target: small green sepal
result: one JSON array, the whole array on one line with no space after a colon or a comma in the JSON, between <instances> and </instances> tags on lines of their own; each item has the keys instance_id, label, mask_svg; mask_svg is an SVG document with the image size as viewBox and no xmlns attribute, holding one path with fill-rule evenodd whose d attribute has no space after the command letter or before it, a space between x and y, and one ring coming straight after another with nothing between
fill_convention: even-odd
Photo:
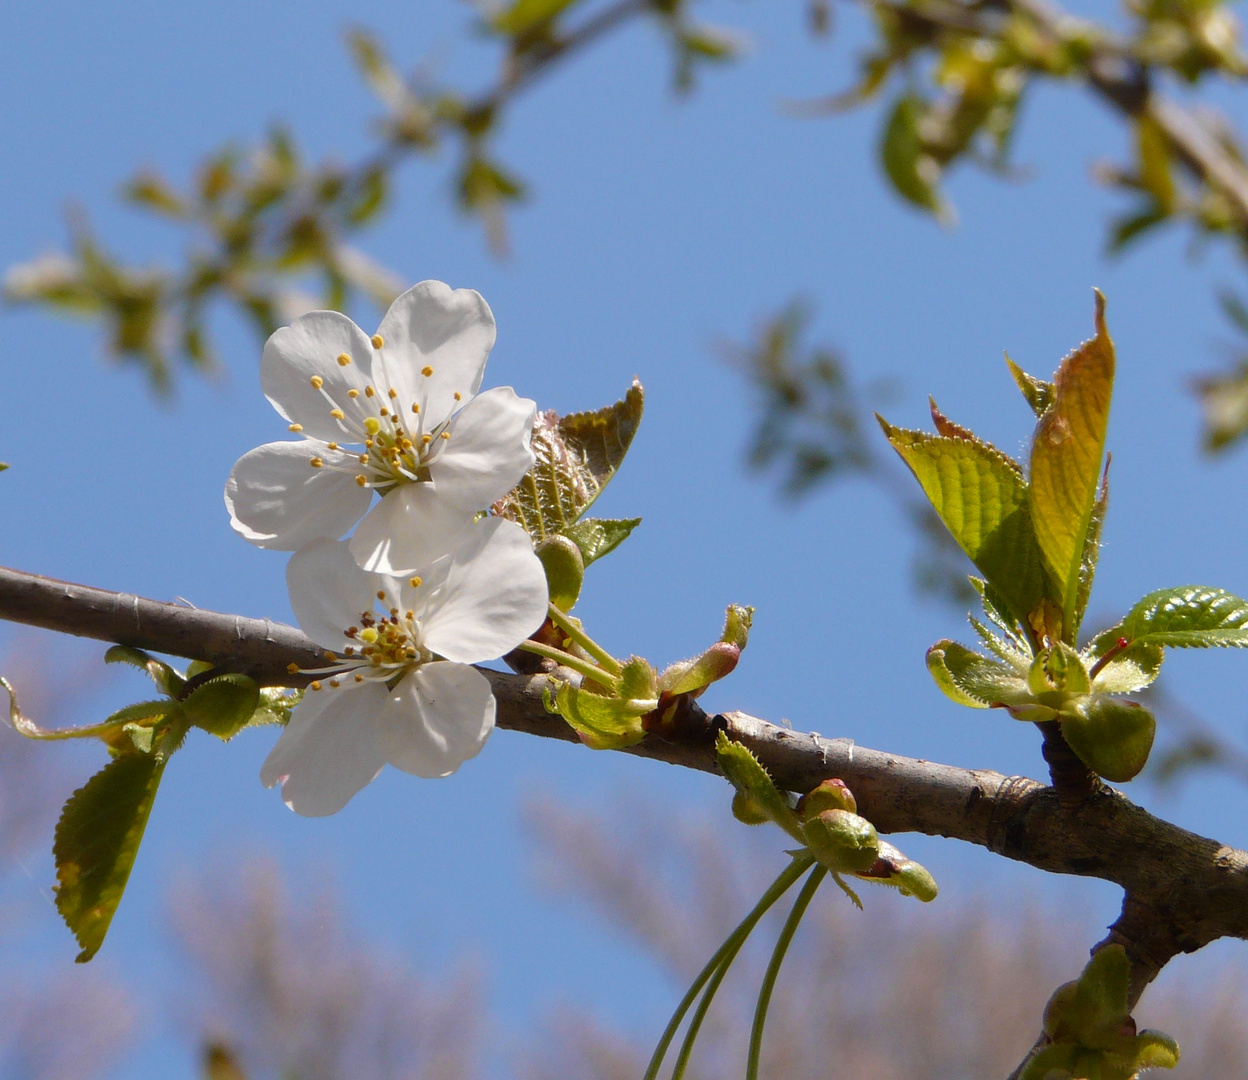
<instances>
[{"instance_id":1,"label":"small green sepal","mask_svg":"<svg viewBox=\"0 0 1248 1080\"><path fill-rule=\"evenodd\" d=\"M1126 782L1138 775L1146 763L1154 740L1156 724L1150 711L1138 703L1092 694L1060 716L1062 735L1080 759L1097 774L1113 782Z\"/></svg>"},{"instance_id":2,"label":"small green sepal","mask_svg":"<svg viewBox=\"0 0 1248 1080\"><path fill-rule=\"evenodd\" d=\"M564 612L570 612L579 597L584 578L585 565L580 548L574 541L563 535L553 534L536 544L535 551L544 568L547 580L550 602Z\"/></svg>"}]
</instances>

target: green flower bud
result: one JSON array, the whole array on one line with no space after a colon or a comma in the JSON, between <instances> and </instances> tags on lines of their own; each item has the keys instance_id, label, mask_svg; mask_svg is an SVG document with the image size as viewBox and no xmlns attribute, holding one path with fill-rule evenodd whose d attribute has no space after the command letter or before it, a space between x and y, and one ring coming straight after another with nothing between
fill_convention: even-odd
<instances>
[{"instance_id":1,"label":"green flower bud","mask_svg":"<svg viewBox=\"0 0 1248 1080\"><path fill-rule=\"evenodd\" d=\"M734 793L731 805L732 813L737 820L748 825L760 825L770 822L771 818L765 807L758 802L748 791L739 790Z\"/></svg>"},{"instance_id":2,"label":"green flower bud","mask_svg":"<svg viewBox=\"0 0 1248 1080\"><path fill-rule=\"evenodd\" d=\"M825 810L834 809L856 813L857 807L855 798L845 783L841 779L833 778L824 781L817 787L800 798L796 807L799 817L805 822Z\"/></svg>"},{"instance_id":3,"label":"green flower bud","mask_svg":"<svg viewBox=\"0 0 1248 1080\"><path fill-rule=\"evenodd\" d=\"M584 577L585 567L580 549L572 540L562 535L553 534L537 544L535 550L545 569L551 603L564 612L570 611L578 599Z\"/></svg>"},{"instance_id":4,"label":"green flower bud","mask_svg":"<svg viewBox=\"0 0 1248 1080\"><path fill-rule=\"evenodd\" d=\"M868 870L876 863L879 853L879 839L875 827L865 819L847 810L830 809L820 812L802 825L802 834L809 850L822 864L832 871L857 873Z\"/></svg>"}]
</instances>

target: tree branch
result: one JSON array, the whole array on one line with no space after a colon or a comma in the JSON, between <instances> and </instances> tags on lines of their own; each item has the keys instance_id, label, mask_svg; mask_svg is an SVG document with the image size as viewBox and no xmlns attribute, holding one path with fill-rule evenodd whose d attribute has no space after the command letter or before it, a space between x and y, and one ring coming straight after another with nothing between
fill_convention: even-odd
<instances>
[{"instance_id":1,"label":"tree branch","mask_svg":"<svg viewBox=\"0 0 1248 1080\"><path fill-rule=\"evenodd\" d=\"M752 749L782 788L803 793L829 777L840 777L853 789L861 813L882 833L917 832L961 840L1051 873L1095 877L1119 884L1125 891L1123 909L1107 940L1123 943L1133 964L1132 1003L1169 960L1225 936L1248 938L1248 853L1187 831L1154 816L1101 783L1077 799L1031 779L913 759L856 746L850 741L797 732L737 711L709 717L691 701L675 728L650 737L626 752L704 771L717 772L713 738L720 729ZM324 652L295 628L269 620L214 613L0 568L0 619L209 662L227 670L247 673L265 685L305 685L312 678L287 669L324 666ZM497 726L576 743L577 735L557 716L547 713L541 698L550 678L487 671L498 702Z\"/></svg>"}]
</instances>

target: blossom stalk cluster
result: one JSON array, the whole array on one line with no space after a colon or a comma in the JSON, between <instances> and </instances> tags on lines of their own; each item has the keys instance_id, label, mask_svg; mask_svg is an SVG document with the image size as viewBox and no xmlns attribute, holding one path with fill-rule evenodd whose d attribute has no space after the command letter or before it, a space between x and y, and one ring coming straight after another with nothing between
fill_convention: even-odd
<instances>
[{"instance_id":1,"label":"blossom stalk cluster","mask_svg":"<svg viewBox=\"0 0 1248 1080\"><path fill-rule=\"evenodd\" d=\"M334 814L388 764L421 777L447 776L480 750L494 725L495 703L488 680L470 666L513 650L542 624L548 611L547 579L527 533L513 522L486 514L487 508L511 491L535 462L530 440L537 406L507 386L480 391L485 364L496 337L494 317L480 294L425 280L396 299L371 338L342 313L311 311L270 336L261 359L261 388L295 438L260 446L239 458L226 485L225 500L234 530L256 546L294 552L286 570L291 605L301 629L326 651L326 661L261 770L266 786L280 785L285 803L302 815Z\"/></svg>"}]
</instances>

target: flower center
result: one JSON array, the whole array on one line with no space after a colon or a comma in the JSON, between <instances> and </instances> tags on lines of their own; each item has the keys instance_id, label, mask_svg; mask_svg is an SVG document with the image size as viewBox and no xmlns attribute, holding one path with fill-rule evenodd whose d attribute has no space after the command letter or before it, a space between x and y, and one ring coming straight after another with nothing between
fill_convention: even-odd
<instances>
[{"instance_id":1,"label":"flower center","mask_svg":"<svg viewBox=\"0 0 1248 1080\"><path fill-rule=\"evenodd\" d=\"M361 391L353 388L346 391L350 401L345 409L325 387L323 378L317 374L309 380L329 406L329 414L344 434L346 442L361 448L355 455L363 469L355 477L358 486L374 488L383 496L401 484L430 481L429 467L450 437L449 416L435 423L427 423L424 399L403 403L394 387L382 393L369 384L363 389L364 407L369 412L361 420L359 413ZM314 469L326 465L322 456L312 456L309 461ZM345 352L336 359L340 366L349 366L351 359ZM420 372L426 379L433 375L433 367L425 366ZM302 432L302 424L290 424L291 432ZM329 442L329 450L342 450L338 442ZM463 396L458 391L453 395L456 403L462 402Z\"/></svg>"}]
</instances>

